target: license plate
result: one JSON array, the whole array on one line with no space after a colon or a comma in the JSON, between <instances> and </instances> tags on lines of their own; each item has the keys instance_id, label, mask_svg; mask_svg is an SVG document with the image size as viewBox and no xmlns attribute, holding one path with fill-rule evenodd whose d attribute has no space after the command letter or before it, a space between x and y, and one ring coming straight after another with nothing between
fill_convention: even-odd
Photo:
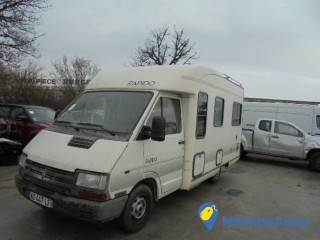
<instances>
[{"instance_id":1,"label":"license plate","mask_svg":"<svg viewBox=\"0 0 320 240\"><path fill-rule=\"evenodd\" d=\"M30 200L44 206L49 208L53 208L53 200L50 199L40 195L33 192L30 192L29 195Z\"/></svg>"}]
</instances>

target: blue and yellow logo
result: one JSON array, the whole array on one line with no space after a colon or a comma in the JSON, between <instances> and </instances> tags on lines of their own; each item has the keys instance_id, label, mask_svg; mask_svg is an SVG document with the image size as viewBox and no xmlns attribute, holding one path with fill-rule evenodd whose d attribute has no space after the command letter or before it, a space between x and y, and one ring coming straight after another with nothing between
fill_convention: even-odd
<instances>
[{"instance_id":1,"label":"blue and yellow logo","mask_svg":"<svg viewBox=\"0 0 320 240\"><path fill-rule=\"evenodd\" d=\"M200 219L206 227L211 231L218 217L218 209L214 203L210 202L206 202L202 204L201 204L198 210L198 215Z\"/></svg>"}]
</instances>

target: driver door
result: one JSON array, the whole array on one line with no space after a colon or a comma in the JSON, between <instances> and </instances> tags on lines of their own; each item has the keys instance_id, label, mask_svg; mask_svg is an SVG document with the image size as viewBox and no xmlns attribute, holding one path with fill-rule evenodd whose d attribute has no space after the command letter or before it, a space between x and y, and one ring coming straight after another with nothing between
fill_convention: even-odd
<instances>
[{"instance_id":1,"label":"driver door","mask_svg":"<svg viewBox=\"0 0 320 240\"><path fill-rule=\"evenodd\" d=\"M153 117L158 116L165 117L166 121L165 141L144 140L143 144L144 150L144 163L145 173L150 172L156 173L159 177L161 184L161 193L164 194L180 188L182 181L182 174L184 151L184 136L181 106L181 100L179 96L170 96L162 95L157 100L149 116L145 125L151 127Z\"/></svg>"},{"instance_id":2,"label":"driver door","mask_svg":"<svg viewBox=\"0 0 320 240\"><path fill-rule=\"evenodd\" d=\"M281 156L297 157L301 158L303 157L304 145L304 134L298 129L292 125L288 123L279 121L275 121L274 132L271 136L270 141L270 152L274 153Z\"/></svg>"},{"instance_id":3,"label":"driver door","mask_svg":"<svg viewBox=\"0 0 320 240\"><path fill-rule=\"evenodd\" d=\"M13 107L10 114L10 117L12 121L10 136L10 139L25 144L29 141L31 128L30 125L30 119L26 111L21 107Z\"/></svg>"}]
</instances>

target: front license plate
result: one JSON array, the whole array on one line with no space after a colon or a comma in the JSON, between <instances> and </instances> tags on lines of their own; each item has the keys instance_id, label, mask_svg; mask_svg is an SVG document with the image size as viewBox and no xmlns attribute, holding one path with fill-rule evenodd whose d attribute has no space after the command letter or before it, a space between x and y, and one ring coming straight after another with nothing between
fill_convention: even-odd
<instances>
[{"instance_id":1,"label":"front license plate","mask_svg":"<svg viewBox=\"0 0 320 240\"><path fill-rule=\"evenodd\" d=\"M30 192L29 195L30 200L44 206L49 208L53 208L53 200L50 199L40 195L33 192Z\"/></svg>"}]
</instances>

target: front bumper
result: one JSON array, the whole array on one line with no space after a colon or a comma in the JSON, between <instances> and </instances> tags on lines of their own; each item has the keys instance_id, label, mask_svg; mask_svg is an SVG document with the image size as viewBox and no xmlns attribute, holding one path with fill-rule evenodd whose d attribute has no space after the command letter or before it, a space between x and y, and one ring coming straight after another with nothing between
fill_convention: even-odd
<instances>
[{"instance_id":1,"label":"front bumper","mask_svg":"<svg viewBox=\"0 0 320 240\"><path fill-rule=\"evenodd\" d=\"M123 210L126 203L128 197L127 195L117 198L102 202L93 201L71 197L66 196L46 189L38 186L25 180L18 173L15 178L16 187L20 193L26 198L30 201L29 195L30 191L53 200L53 208L49 209L60 213L64 215L74 217L86 221L99 223L108 221L119 217Z\"/></svg>"}]
</instances>

